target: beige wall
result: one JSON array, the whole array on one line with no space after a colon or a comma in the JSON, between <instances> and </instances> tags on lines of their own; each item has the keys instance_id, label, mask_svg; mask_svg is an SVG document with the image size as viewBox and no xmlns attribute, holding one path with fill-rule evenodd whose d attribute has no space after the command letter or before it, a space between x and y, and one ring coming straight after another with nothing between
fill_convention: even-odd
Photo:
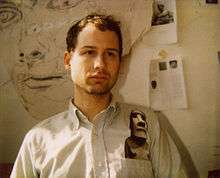
<instances>
[{"instance_id":1,"label":"beige wall","mask_svg":"<svg viewBox=\"0 0 220 178\"><path fill-rule=\"evenodd\" d=\"M150 58L157 58L160 51L163 50L167 52L169 56L176 55L181 55L183 58L187 97L188 99L189 108L185 110L170 110L164 112L175 129L180 136L190 152L193 160L202 178L203 177L207 177L207 169L219 168L220 162L220 158L214 154L220 154L220 150L216 150L216 145L220 144L217 140L217 135L219 135L219 121L220 109L219 105L220 101L220 86L219 82L220 66L217 59L217 53L220 49L220 5L206 5L203 1L177 0L178 37L178 44L152 47L148 45L145 38L138 44L133 52L131 60L126 61L125 68L129 72L125 83L119 92L124 95L124 101L146 104L146 100L150 103L146 94L148 90L146 87L148 82L148 66Z\"/></svg>"},{"instance_id":2,"label":"beige wall","mask_svg":"<svg viewBox=\"0 0 220 178\"><path fill-rule=\"evenodd\" d=\"M220 50L220 5L207 5L201 0L177 0L178 36L178 44L159 46L150 46L147 42L145 38L137 43L130 57L124 60L122 64L122 71L116 89L119 88L119 92L116 92L116 96L121 100L128 102L148 105L149 101L148 96L148 76L149 60L156 57L161 50L165 50L169 56L177 54L183 56L184 71L189 108L182 110L171 110L164 112L173 126L188 149L197 168L202 178L207 176L207 170L215 167L215 165L220 164L213 155L220 152L220 150L215 151L214 147L217 143L217 132L219 123L220 111L220 81L219 77L220 71L220 65L217 60L217 51ZM0 101L0 135L1 153L0 162L13 162L16 156L24 135L37 121L28 116L20 102L13 87L12 83L1 86L0 91L1 100ZM10 80L9 76L5 70L1 61L0 66L0 76Z\"/></svg>"}]
</instances>

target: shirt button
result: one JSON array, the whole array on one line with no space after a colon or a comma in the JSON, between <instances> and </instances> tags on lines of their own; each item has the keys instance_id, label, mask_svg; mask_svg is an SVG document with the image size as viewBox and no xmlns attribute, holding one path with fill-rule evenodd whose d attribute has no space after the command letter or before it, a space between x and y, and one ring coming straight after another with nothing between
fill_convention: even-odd
<instances>
[{"instance_id":1,"label":"shirt button","mask_svg":"<svg viewBox=\"0 0 220 178\"><path fill-rule=\"evenodd\" d=\"M94 136L98 136L98 134L97 129L93 128L92 133Z\"/></svg>"}]
</instances>

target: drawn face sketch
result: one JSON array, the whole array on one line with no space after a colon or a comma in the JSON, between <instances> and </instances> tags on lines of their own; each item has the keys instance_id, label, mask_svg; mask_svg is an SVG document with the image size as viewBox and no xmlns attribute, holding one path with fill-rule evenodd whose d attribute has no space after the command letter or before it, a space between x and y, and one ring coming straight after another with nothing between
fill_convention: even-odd
<instances>
[{"instance_id":1,"label":"drawn face sketch","mask_svg":"<svg viewBox=\"0 0 220 178\"><path fill-rule=\"evenodd\" d=\"M16 62L13 69L12 73L12 77L18 92L21 97L22 102L25 108L30 114L32 116L37 119L44 119L50 116L60 112L64 110L67 106L70 98L72 94L72 83L68 77L67 79L67 74L63 66L63 62L62 57L63 53L58 48L55 43L56 39L51 36L40 35L38 34L36 35L24 36L19 43L19 52L17 55Z\"/></svg>"},{"instance_id":2,"label":"drawn face sketch","mask_svg":"<svg viewBox=\"0 0 220 178\"><path fill-rule=\"evenodd\" d=\"M132 122L133 126L132 127L132 131L131 131L133 136L139 137L142 138L147 138L147 133L146 135L147 129L147 125L145 116L143 114L136 111L134 112L133 110L132 115Z\"/></svg>"}]
</instances>

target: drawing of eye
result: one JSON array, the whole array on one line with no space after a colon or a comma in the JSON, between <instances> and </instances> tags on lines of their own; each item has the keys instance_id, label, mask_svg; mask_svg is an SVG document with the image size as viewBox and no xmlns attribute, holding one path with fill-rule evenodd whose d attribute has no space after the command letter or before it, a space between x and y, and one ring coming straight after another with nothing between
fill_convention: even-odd
<instances>
[{"instance_id":1,"label":"drawing of eye","mask_svg":"<svg viewBox=\"0 0 220 178\"><path fill-rule=\"evenodd\" d=\"M34 50L29 54L28 58L30 59L34 59L32 60L36 59L40 59L44 58L44 54L38 50Z\"/></svg>"},{"instance_id":2,"label":"drawing of eye","mask_svg":"<svg viewBox=\"0 0 220 178\"><path fill-rule=\"evenodd\" d=\"M79 4L85 0L50 0L48 4L47 3L47 8L55 10L62 10L74 7L78 5Z\"/></svg>"},{"instance_id":3,"label":"drawing of eye","mask_svg":"<svg viewBox=\"0 0 220 178\"><path fill-rule=\"evenodd\" d=\"M3 29L11 25L16 23L22 19L22 13L16 6L13 2L7 2L1 1L0 4L0 29Z\"/></svg>"}]
</instances>

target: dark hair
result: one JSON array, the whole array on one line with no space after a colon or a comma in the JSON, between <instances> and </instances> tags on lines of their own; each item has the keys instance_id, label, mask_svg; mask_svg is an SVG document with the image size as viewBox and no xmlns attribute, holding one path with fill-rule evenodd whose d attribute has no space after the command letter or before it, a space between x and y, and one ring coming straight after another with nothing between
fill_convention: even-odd
<instances>
[{"instance_id":1,"label":"dark hair","mask_svg":"<svg viewBox=\"0 0 220 178\"><path fill-rule=\"evenodd\" d=\"M70 52L70 51L75 49L77 41L77 38L79 34L79 32L83 30L86 26L86 25L90 23L95 25L98 29L102 31L109 30L115 32L118 37L119 45L119 57L121 58L123 48L122 45L122 37L120 27L120 22L113 20L115 19L111 16L102 15L98 14L91 14L89 15L88 15L84 18L80 20L71 26L67 33L66 41L67 47L67 51Z\"/></svg>"}]
</instances>

